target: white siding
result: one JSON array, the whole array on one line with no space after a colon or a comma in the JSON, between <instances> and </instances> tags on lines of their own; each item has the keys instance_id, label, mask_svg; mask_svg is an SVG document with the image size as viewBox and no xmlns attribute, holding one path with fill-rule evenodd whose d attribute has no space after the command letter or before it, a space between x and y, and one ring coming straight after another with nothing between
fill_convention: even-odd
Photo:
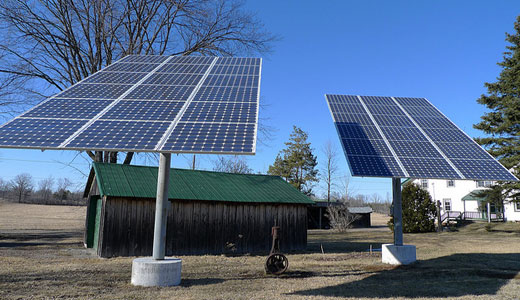
<instances>
[{"instance_id":1,"label":"white siding","mask_svg":"<svg viewBox=\"0 0 520 300\"><path fill-rule=\"evenodd\" d=\"M504 215L507 221L520 221L520 210L518 210L518 207L515 207L517 203L508 201L504 203Z\"/></svg>"},{"instance_id":2,"label":"white siding","mask_svg":"<svg viewBox=\"0 0 520 300\"><path fill-rule=\"evenodd\" d=\"M448 180L433 179L429 179L427 189L434 200L441 200L441 213L444 213L444 199L451 199L451 211L458 211L462 212L467 211L478 211L478 201L466 201L465 207L462 198L472 191L478 188L476 181L464 180L454 180L454 186L448 187ZM415 179L414 183L421 185L421 179Z\"/></svg>"}]
</instances>

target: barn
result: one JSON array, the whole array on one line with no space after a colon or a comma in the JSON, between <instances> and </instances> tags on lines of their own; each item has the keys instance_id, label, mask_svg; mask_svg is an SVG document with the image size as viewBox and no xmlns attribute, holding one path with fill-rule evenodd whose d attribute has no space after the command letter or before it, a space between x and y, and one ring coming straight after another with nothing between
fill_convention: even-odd
<instances>
[{"instance_id":1,"label":"barn","mask_svg":"<svg viewBox=\"0 0 520 300\"><path fill-rule=\"evenodd\" d=\"M271 227L276 225L281 227L281 236L280 249L285 252L305 249L307 241L307 206L315 203L311 199L277 176L226 173L194 170L170 169L169 200L171 204L168 214L167 227L166 255L269 253L271 240ZM152 252L156 189L158 168L154 167L101 163L94 163L92 177L87 185L86 192L88 203L85 237L85 245L95 249L99 257L132 256L150 256Z\"/></svg>"}]
</instances>

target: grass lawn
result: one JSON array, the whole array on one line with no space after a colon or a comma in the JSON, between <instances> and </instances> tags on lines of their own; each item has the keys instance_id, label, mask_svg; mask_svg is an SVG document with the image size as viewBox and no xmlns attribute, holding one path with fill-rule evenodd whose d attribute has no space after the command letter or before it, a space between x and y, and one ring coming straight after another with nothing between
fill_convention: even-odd
<instances>
[{"instance_id":1,"label":"grass lawn","mask_svg":"<svg viewBox=\"0 0 520 300\"><path fill-rule=\"evenodd\" d=\"M310 231L307 252L288 254L289 272L279 277L265 275L263 269L265 256L182 256L183 266L181 286L166 288L141 288L130 285L132 258L99 259L84 249L81 241L84 212L82 207L74 208L0 203L0 299L76 298L81 299L285 299L406 298L429 299L449 298L466 299L520 299L520 224L494 224L476 223L461 227L454 232L419 234L405 234L405 243L417 245L418 262L409 266L396 267L382 264L379 251L371 254L366 251L371 245L376 249L392 241L392 233L384 230L354 231L340 234L328 231Z\"/></svg>"}]
</instances>

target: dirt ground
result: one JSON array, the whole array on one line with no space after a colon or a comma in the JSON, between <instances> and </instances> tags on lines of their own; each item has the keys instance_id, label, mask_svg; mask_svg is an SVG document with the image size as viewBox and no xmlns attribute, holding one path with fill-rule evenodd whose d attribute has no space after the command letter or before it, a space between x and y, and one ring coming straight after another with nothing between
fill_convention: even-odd
<instances>
[{"instance_id":1,"label":"dirt ground","mask_svg":"<svg viewBox=\"0 0 520 300\"><path fill-rule=\"evenodd\" d=\"M356 299L405 299L518 299L520 294L520 224L485 224L477 223L458 228L452 232L405 235L405 243L417 245L418 262L409 266L394 267L381 263L380 244L392 242L392 233L388 231L353 231L342 234L322 230L309 232L308 251L287 254L290 264L288 273L278 277L265 275L263 269L265 256L182 256L183 268L181 286L165 288L147 288L135 287L130 284L132 258L101 259L84 249L82 242L85 208L0 203L0 299ZM370 244L376 252L369 253Z\"/></svg>"}]
</instances>

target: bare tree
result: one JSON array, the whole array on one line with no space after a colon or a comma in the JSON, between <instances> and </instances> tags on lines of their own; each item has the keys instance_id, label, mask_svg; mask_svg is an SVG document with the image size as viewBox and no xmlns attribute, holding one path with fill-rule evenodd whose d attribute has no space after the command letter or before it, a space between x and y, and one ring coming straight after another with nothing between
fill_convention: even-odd
<instances>
[{"instance_id":1,"label":"bare tree","mask_svg":"<svg viewBox=\"0 0 520 300\"><path fill-rule=\"evenodd\" d=\"M277 39L264 29L263 25L255 15L245 10L243 1L227 0L27 0L6 0L0 2L0 31L1 35L0 52L4 55L0 60L0 73L20 81L25 89L42 98L61 90L79 81L125 55L132 54L187 55L191 54L232 56L243 53L265 53L270 51L272 42ZM117 162L117 154L87 151L88 156L95 161ZM134 153L126 153L123 163L130 163Z\"/></svg>"},{"instance_id":2,"label":"bare tree","mask_svg":"<svg viewBox=\"0 0 520 300\"><path fill-rule=\"evenodd\" d=\"M322 152L325 158L323 163L322 178L326 185L327 191L327 202L330 206L331 193L331 189L335 186L334 180L338 171L337 156L337 152L336 148L330 139L322 148Z\"/></svg>"},{"instance_id":3,"label":"bare tree","mask_svg":"<svg viewBox=\"0 0 520 300\"><path fill-rule=\"evenodd\" d=\"M18 203L20 203L28 197L32 191L33 187L33 180L31 175L27 173L23 173L18 175L11 181L11 184L12 190L15 195L15 196L18 201Z\"/></svg>"},{"instance_id":4,"label":"bare tree","mask_svg":"<svg viewBox=\"0 0 520 300\"><path fill-rule=\"evenodd\" d=\"M4 180L0 178L0 199L5 199L9 190L9 183Z\"/></svg>"},{"instance_id":5,"label":"bare tree","mask_svg":"<svg viewBox=\"0 0 520 300\"><path fill-rule=\"evenodd\" d=\"M373 203L382 203L383 201L382 196L377 193L373 193L370 197L370 201Z\"/></svg>"},{"instance_id":6,"label":"bare tree","mask_svg":"<svg viewBox=\"0 0 520 300\"><path fill-rule=\"evenodd\" d=\"M70 189L73 184L74 183L67 178L61 178L57 180L57 192L56 190L55 196L57 199L64 200L68 199L71 194L71 193Z\"/></svg>"},{"instance_id":7,"label":"bare tree","mask_svg":"<svg viewBox=\"0 0 520 300\"><path fill-rule=\"evenodd\" d=\"M54 184L54 179L51 175L47 178L43 179L38 182L38 190L37 192L41 198L43 202L43 203L47 203L50 199L52 195L52 191Z\"/></svg>"},{"instance_id":8,"label":"bare tree","mask_svg":"<svg viewBox=\"0 0 520 300\"><path fill-rule=\"evenodd\" d=\"M218 156L216 160L213 160L213 170L215 171L231 173L248 174L254 173L253 171L248 165L246 159L241 156L235 155L233 156Z\"/></svg>"},{"instance_id":9,"label":"bare tree","mask_svg":"<svg viewBox=\"0 0 520 300\"><path fill-rule=\"evenodd\" d=\"M345 202L344 204L335 206L331 206L327 207L326 215L329 220L331 228L340 232L343 232L351 228L353 223L361 217L355 214L349 213L348 206Z\"/></svg>"}]
</instances>

